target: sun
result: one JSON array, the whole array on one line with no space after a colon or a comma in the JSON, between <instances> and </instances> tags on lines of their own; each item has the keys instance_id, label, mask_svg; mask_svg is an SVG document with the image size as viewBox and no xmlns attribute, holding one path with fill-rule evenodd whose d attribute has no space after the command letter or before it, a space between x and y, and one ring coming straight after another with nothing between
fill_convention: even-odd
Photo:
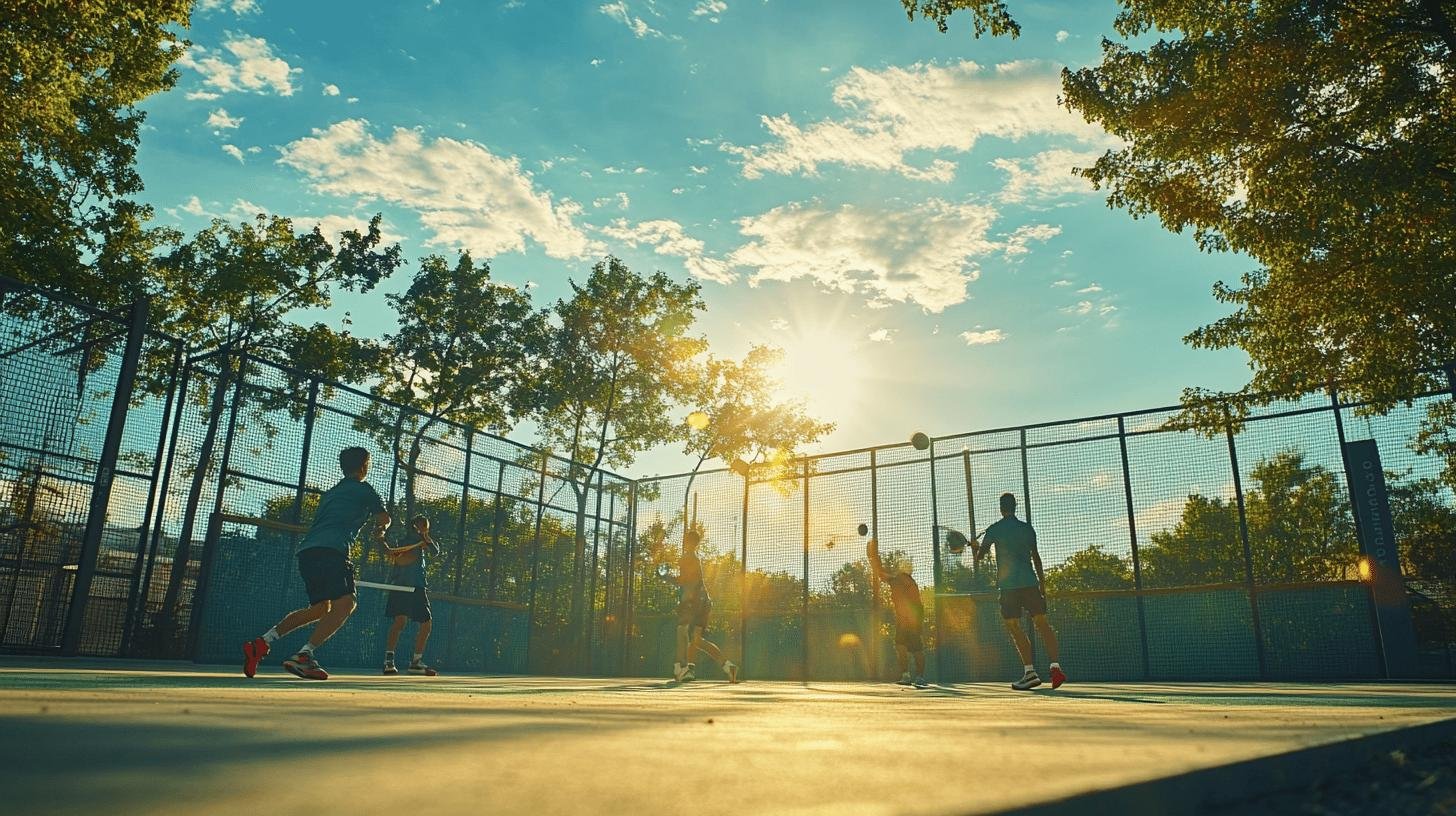
<instances>
[{"instance_id":1,"label":"sun","mask_svg":"<svg viewBox=\"0 0 1456 816\"><path fill-rule=\"evenodd\" d=\"M780 381L780 391L785 397L803 400L810 412L818 418L830 421L840 421L854 412L863 396L865 384L865 372L857 347L860 341L858 336L829 325L790 330L775 339L784 352L781 362L771 371Z\"/></svg>"}]
</instances>

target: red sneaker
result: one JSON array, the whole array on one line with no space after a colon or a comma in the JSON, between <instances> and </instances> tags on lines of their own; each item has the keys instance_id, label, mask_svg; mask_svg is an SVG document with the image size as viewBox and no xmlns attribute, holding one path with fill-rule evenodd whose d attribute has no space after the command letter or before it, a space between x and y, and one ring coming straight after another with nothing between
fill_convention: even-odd
<instances>
[{"instance_id":1,"label":"red sneaker","mask_svg":"<svg viewBox=\"0 0 1456 816\"><path fill-rule=\"evenodd\" d=\"M1056 689L1066 681L1066 676L1060 667L1053 667L1050 671L1051 689Z\"/></svg>"},{"instance_id":2,"label":"red sneaker","mask_svg":"<svg viewBox=\"0 0 1456 816\"><path fill-rule=\"evenodd\" d=\"M243 672L248 679L254 677L258 666L262 659L270 653L270 646L261 636L243 644L242 649L244 655Z\"/></svg>"},{"instance_id":3,"label":"red sneaker","mask_svg":"<svg viewBox=\"0 0 1456 816\"><path fill-rule=\"evenodd\" d=\"M300 652L283 662L283 667L291 673L303 679L322 680L327 680L330 676L317 662L310 653Z\"/></svg>"}]
</instances>

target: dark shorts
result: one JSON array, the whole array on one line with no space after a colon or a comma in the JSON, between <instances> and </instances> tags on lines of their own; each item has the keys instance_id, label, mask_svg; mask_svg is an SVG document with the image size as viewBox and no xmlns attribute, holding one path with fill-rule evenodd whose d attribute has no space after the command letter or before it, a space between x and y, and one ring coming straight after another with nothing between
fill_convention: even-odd
<instances>
[{"instance_id":1,"label":"dark shorts","mask_svg":"<svg viewBox=\"0 0 1456 816\"><path fill-rule=\"evenodd\" d=\"M1011 589L1003 589L1000 593L1000 606L1003 619L1019 619L1024 611L1034 616L1046 614L1047 609L1045 600L1038 587L1023 587Z\"/></svg>"},{"instance_id":2,"label":"dark shorts","mask_svg":"<svg viewBox=\"0 0 1456 816\"><path fill-rule=\"evenodd\" d=\"M677 606L677 625L684 626L707 628L712 606L711 598L705 596L687 596Z\"/></svg>"},{"instance_id":3,"label":"dark shorts","mask_svg":"<svg viewBox=\"0 0 1456 816\"><path fill-rule=\"evenodd\" d=\"M310 604L341 599L355 594L355 568L343 552L325 547L305 549L297 554L298 567Z\"/></svg>"},{"instance_id":4,"label":"dark shorts","mask_svg":"<svg viewBox=\"0 0 1456 816\"><path fill-rule=\"evenodd\" d=\"M427 591L423 588L418 588L411 592L389 591L386 603L385 617L392 619L401 616L405 616L418 623L422 623L430 621L432 617Z\"/></svg>"},{"instance_id":5,"label":"dark shorts","mask_svg":"<svg viewBox=\"0 0 1456 816\"><path fill-rule=\"evenodd\" d=\"M922 629L920 625L896 626L895 646L904 648L908 652L915 653L924 651L922 635Z\"/></svg>"}]
</instances>

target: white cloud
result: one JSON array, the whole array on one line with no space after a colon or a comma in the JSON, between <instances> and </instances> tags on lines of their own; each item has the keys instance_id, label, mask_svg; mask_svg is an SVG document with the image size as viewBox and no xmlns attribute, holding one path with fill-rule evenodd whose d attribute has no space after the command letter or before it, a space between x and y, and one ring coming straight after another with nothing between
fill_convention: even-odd
<instances>
[{"instance_id":1,"label":"white cloud","mask_svg":"<svg viewBox=\"0 0 1456 816\"><path fill-rule=\"evenodd\" d=\"M420 130L397 128L385 140L375 139L366 120L345 120L283 146L280 162L305 174L317 192L360 199L388 201L416 211L425 230L431 234L426 244L467 248L485 256L524 250L527 237L539 244L548 256L560 259L584 257L601 251L574 222L582 207L567 199L555 202L549 192L537 190L529 173L521 169L519 159L498 157L478 142L441 137L428 141Z\"/></svg>"},{"instance_id":2,"label":"white cloud","mask_svg":"<svg viewBox=\"0 0 1456 816\"><path fill-rule=\"evenodd\" d=\"M631 225L624 219L618 219L600 230L604 235L633 247L641 245L653 246L655 254L681 258L687 271L694 276L709 281L725 284L735 281L737 277L728 263L706 254L704 241L687 236L681 224L671 220L652 220Z\"/></svg>"},{"instance_id":3,"label":"white cloud","mask_svg":"<svg viewBox=\"0 0 1456 816\"><path fill-rule=\"evenodd\" d=\"M237 60L230 63L221 52L211 52L200 46L190 47L178 60L177 65L197 71L203 78L204 84L222 93L245 92L264 94L272 92L282 96L292 96L294 89L291 78L302 70L291 67L286 61L274 55L270 46L262 37L234 36L221 49Z\"/></svg>"},{"instance_id":4,"label":"white cloud","mask_svg":"<svg viewBox=\"0 0 1456 816\"><path fill-rule=\"evenodd\" d=\"M888 328L880 328L869 333L867 337L871 342L882 343L886 343L893 342L893 336L897 330Z\"/></svg>"},{"instance_id":5,"label":"white cloud","mask_svg":"<svg viewBox=\"0 0 1456 816\"><path fill-rule=\"evenodd\" d=\"M1045 242L1061 233L1061 227L1045 224L1036 225L1024 225L1014 230L1005 243L1003 253L1006 260L1013 260L1030 252L1029 242L1034 240Z\"/></svg>"},{"instance_id":6,"label":"white cloud","mask_svg":"<svg viewBox=\"0 0 1456 816\"><path fill-rule=\"evenodd\" d=\"M973 260L997 250L998 245L986 236L996 212L987 205L929 200L913 207L897 210L864 208L848 205L833 209L814 204L790 204L738 221L741 232L752 240L735 251L730 259L733 264L756 269L749 283L807 277L829 289L863 294L869 301L910 302L934 313L966 300L968 284L979 276Z\"/></svg>"},{"instance_id":7,"label":"white cloud","mask_svg":"<svg viewBox=\"0 0 1456 816\"><path fill-rule=\"evenodd\" d=\"M598 9L601 13L626 25L637 38L652 37L663 37L664 33L653 28L640 17L632 15L626 3L622 0L601 5Z\"/></svg>"},{"instance_id":8,"label":"white cloud","mask_svg":"<svg viewBox=\"0 0 1456 816\"><path fill-rule=\"evenodd\" d=\"M594 67L601 66L604 62L604 60L599 58L595 58L590 61L590 65Z\"/></svg>"},{"instance_id":9,"label":"white cloud","mask_svg":"<svg viewBox=\"0 0 1456 816\"><path fill-rule=\"evenodd\" d=\"M218 99L221 95L216 93L204 91L192 91L185 94L186 100L199 100L210 101Z\"/></svg>"},{"instance_id":10,"label":"white cloud","mask_svg":"<svg viewBox=\"0 0 1456 816\"><path fill-rule=\"evenodd\" d=\"M196 216L200 216L209 215L208 211L204 208L198 196L193 195L182 205L178 208L183 212Z\"/></svg>"},{"instance_id":11,"label":"white cloud","mask_svg":"<svg viewBox=\"0 0 1456 816\"><path fill-rule=\"evenodd\" d=\"M775 318L769 322L769 328L775 331L785 331L790 327L790 323L785 318Z\"/></svg>"},{"instance_id":12,"label":"white cloud","mask_svg":"<svg viewBox=\"0 0 1456 816\"><path fill-rule=\"evenodd\" d=\"M221 149L228 155L231 156L241 163L244 163L244 154L242 150L236 146L231 144L224 144Z\"/></svg>"},{"instance_id":13,"label":"white cloud","mask_svg":"<svg viewBox=\"0 0 1456 816\"><path fill-rule=\"evenodd\" d=\"M624 192L620 192L613 196L598 198L593 201L594 208L600 208L615 204L621 210L627 210L630 206L630 197Z\"/></svg>"},{"instance_id":14,"label":"white cloud","mask_svg":"<svg viewBox=\"0 0 1456 816\"><path fill-rule=\"evenodd\" d=\"M703 175L709 173L709 167L693 165L690 168L690 172L695 175Z\"/></svg>"},{"instance_id":15,"label":"white cloud","mask_svg":"<svg viewBox=\"0 0 1456 816\"><path fill-rule=\"evenodd\" d=\"M257 0L198 0L197 9L204 13L212 13L227 6L235 15L240 16L259 13L261 9L258 4Z\"/></svg>"},{"instance_id":16,"label":"white cloud","mask_svg":"<svg viewBox=\"0 0 1456 816\"><path fill-rule=\"evenodd\" d=\"M726 11L728 7L727 3L722 0L700 0L692 12L694 16L702 17L706 15L711 23L718 23L720 20L719 15Z\"/></svg>"},{"instance_id":17,"label":"white cloud","mask_svg":"<svg viewBox=\"0 0 1456 816\"><path fill-rule=\"evenodd\" d=\"M1058 43L1064 42L1070 37L1070 33L1065 30L1060 30L1055 33L1055 38Z\"/></svg>"},{"instance_id":18,"label":"white cloud","mask_svg":"<svg viewBox=\"0 0 1456 816\"><path fill-rule=\"evenodd\" d=\"M1103 291L1102 287L1094 282L1088 286L1081 289L1077 290L1078 294L1085 294L1098 293Z\"/></svg>"},{"instance_id":19,"label":"white cloud","mask_svg":"<svg viewBox=\"0 0 1456 816\"><path fill-rule=\"evenodd\" d=\"M977 330L963 332L959 335L969 346L993 344L1003 342L1006 338L1005 332L1000 329Z\"/></svg>"},{"instance_id":20,"label":"white cloud","mask_svg":"<svg viewBox=\"0 0 1456 816\"><path fill-rule=\"evenodd\" d=\"M1068 287L1074 285L1071 280L1063 279L1052 282L1052 287Z\"/></svg>"},{"instance_id":21,"label":"white cloud","mask_svg":"<svg viewBox=\"0 0 1456 816\"><path fill-rule=\"evenodd\" d=\"M1107 139L1105 132L1059 106L1060 78L1053 66L1026 62L1001 64L991 73L972 61L943 65L928 63L874 70L854 67L834 84L833 100L846 113L839 119L824 119L801 127L788 115L761 117L773 140L758 146L720 145L721 149L741 159L743 176L756 179L767 173L815 175L823 165L840 164L844 166L894 172L912 179L946 182L955 176L956 163L940 158L912 163L911 154L918 151L967 153L983 135L1011 140L1039 134L1060 135L1091 143Z\"/></svg>"},{"instance_id":22,"label":"white cloud","mask_svg":"<svg viewBox=\"0 0 1456 816\"><path fill-rule=\"evenodd\" d=\"M351 96L346 99L347 104L354 104L360 101L360 97Z\"/></svg>"},{"instance_id":23,"label":"white cloud","mask_svg":"<svg viewBox=\"0 0 1456 816\"><path fill-rule=\"evenodd\" d=\"M322 92L324 96L340 96L340 88L335 84L329 83L322 86Z\"/></svg>"},{"instance_id":24,"label":"white cloud","mask_svg":"<svg viewBox=\"0 0 1456 816\"><path fill-rule=\"evenodd\" d=\"M1091 166L1103 153L1099 151L1081 151L1062 149L1054 149L1041 152L1029 158L1010 159L1002 158L992 161L990 165L1007 172L1007 180L1000 195L1001 199L1008 202L1021 202L1029 199L1050 199L1068 195L1090 193L1094 191L1090 182L1072 173L1074 168Z\"/></svg>"},{"instance_id":25,"label":"white cloud","mask_svg":"<svg viewBox=\"0 0 1456 816\"><path fill-rule=\"evenodd\" d=\"M222 130L237 129L243 122L246 117L232 117L224 108L220 108L211 112L206 122L207 126L214 128L214 132L218 132Z\"/></svg>"},{"instance_id":26,"label":"white cloud","mask_svg":"<svg viewBox=\"0 0 1456 816\"><path fill-rule=\"evenodd\" d=\"M1090 314L1094 308L1094 304L1089 300L1082 300L1070 306L1061 307L1061 311L1067 314L1080 316Z\"/></svg>"},{"instance_id":27,"label":"white cloud","mask_svg":"<svg viewBox=\"0 0 1456 816\"><path fill-rule=\"evenodd\" d=\"M680 195L685 192L685 188L681 187L675 187L670 191L674 195Z\"/></svg>"}]
</instances>

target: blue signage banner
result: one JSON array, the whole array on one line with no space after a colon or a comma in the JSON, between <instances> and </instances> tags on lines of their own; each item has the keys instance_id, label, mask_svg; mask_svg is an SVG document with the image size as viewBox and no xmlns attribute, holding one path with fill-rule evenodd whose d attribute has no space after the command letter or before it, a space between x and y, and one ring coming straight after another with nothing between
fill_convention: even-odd
<instances>
[{"instance_id":1,"label":"blue signage banner","mask_svg":"<svg viewBox=\"0 0 1456 816\"><path fill-rule=\"evenodd\" d=\"M1370 582L1381 640L1387 676L1391 678L1410 678L1418 673L1417 647L1409 600L1401 570L1398 543L1388 492L1377 443L1372 440L1346 442L1344 453L1361 550L1370 563Z\"/></svg>"}]
</instances>

